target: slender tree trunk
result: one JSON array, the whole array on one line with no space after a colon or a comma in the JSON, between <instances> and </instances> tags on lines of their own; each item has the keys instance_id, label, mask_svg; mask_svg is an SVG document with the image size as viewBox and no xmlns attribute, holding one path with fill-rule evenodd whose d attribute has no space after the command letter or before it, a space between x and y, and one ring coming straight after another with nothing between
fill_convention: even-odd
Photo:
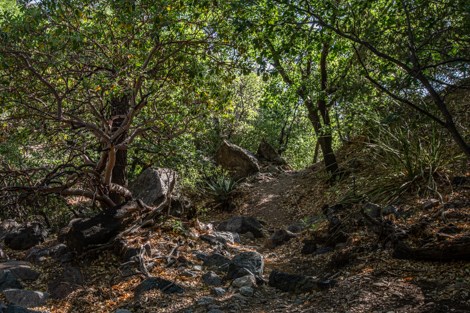
<instances>
[{"instance_id":1,"label":"slender tree trunk","mask_svg":"<svg viewBox=\"0 0 470 313\"><path fill-rule=\"evenodd\" d=\"M331 131L330 124L326 124L322 125L317 110L320 106L318 105L321 100L317 101L317 107L314 106L311 100L307 100L306 103L308 111L308 116L311 122L318 137L318 142L320 146L322 153L324 157L324 161L325 167L327 171L332 177L336 177L338 173L338 166L335 154L332 145L333 140Z\"/></svg>"},{"instance_id":2,"label":"slender tree trunk","mask_svg":"<svg viewBox=\"0 0 470 313\"><path fill-rule=\"evenodd\" d=\"M118 97L111 99L111 107L112 129L112 133L115 133L121 127L125 117L129 111L130 107L130 102L129 95L123 95L125 96ZM127 174L126 170L127 166L127 149L123 150L117 150L115 156L115 163L114 167L112 171L112 176L111 183L119 185L125 187L127 186ZM117 204L121 203L123 199L119 194L112 192L110 195L111 200ZM121 134L116 140L115 145L122 143L125 139L127 135L127 131Z\"/></svg>"},{"instance_id":3,"label":"slender tree trunk","mask_svg":"<svg viewBox=\"0 0 470 313\"><path fill-rule=\"evenodd\" d=\"M318 140L317 141L315 145L313 160L313 164L317 163L318 161L319 152L320 144Z\"/></svg>"},{"instance_id":4,"label":"slender tree trunk","mask_svg":"<svg viewBox=\"0 0 470 313\"><path fill-rule=\"evenodd\" d=\"M324 158L324 162L326 170L334 180L339 173L338 165L332 145L333 141L331 127L331 122L327 105L327 83L328 79L327 74L327 58L329 51L329 42L324 42L321 54L320 67L321 80L320 87L320 95L315 106L304 90L300 90L308 110L308 116L318 137L318 141L320 145Z\"/></svg>"},{"instance_id":5,"label":"slender tree trunk","mask_svg":"<svg viewBox=\"0 0 470 313\"><path fill-rule=\"evenodd\" d=\"M334 180L339 173L336 158L332 146L332 139L331 126L328 109L326 104L327 92L327 58L329 51L329 41L325 41L322 48L320 65L321 79L321 86L319 99L315 106L308 93L307 88L305 85L300 86L297 92L299 96L303 101L307 108L308 112L308 116L313 126L318 138L324 157L325 166L327 171ZM279 53L275 49L272 43L268 39L267 43L269 48L273 55L274 60L274 64L285 82L290 85L293 85L293 81L280 63ZM304 78L308 78L311 73L311 59L305 72Z\"/></svg>"}]
</instances>

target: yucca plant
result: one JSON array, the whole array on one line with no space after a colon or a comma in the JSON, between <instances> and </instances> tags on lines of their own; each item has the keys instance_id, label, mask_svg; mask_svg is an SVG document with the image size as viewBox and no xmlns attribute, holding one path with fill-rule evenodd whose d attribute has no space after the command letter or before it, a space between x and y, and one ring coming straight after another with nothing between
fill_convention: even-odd
<instances>
[{"instance_id":1,"label":"yucca plant","mask_svg":"<svg viewBox=\"0 0 470 313\"><path fill-rule=\"evenodd\" d=\"M233 210L232 195L237 185L237 181L231 178L227 173L223 172L216 176L206 179L205 184L205 191L209 193L214 199L214 208L220 208L220 207L224 210Z\"/></svg>"},{"instance_id":2,"label":"yucca plant","mask_svg":"<svg viewBox=\"0 0 470 313\"><path fill-rule=\"evenodd\" d=\"M379 199L383 201L392 202L404 194L413 191L423 196L431 194L439 196L438 187L438 180L445 177L445 167L455 160L455 157L450 156L444 144L445 140L441 130L434 126L430 126L428 129L414 127L405 122L401 127L393 127L386 125L380 124L373 143L369 144L373 155L373 159L379 166L383 168L386 175L379 184L371 189L368 194L371 199Z\"/></svg>"}]
</instances>

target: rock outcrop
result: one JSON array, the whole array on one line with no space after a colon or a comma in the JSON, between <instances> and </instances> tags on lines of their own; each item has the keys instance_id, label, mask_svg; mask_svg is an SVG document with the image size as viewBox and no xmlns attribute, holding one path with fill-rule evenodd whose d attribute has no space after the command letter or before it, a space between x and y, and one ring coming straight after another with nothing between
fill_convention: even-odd
<instances>
[{"instance_id":1,"label":"rock outcrop","mask_svg":"<svg viewBox=\"0 0 470 313\"><path fill-rule=\"evenodd\" d=\"M130 184L129 188L132 193L134 198L143 200L141 201L150 206L159 204L170 191L172 185L176 184L176 181L178 176L176 172L170 169L162 168L155 169L153 168L147 168Z\"/></svg>"},{"instance_id":2,"label":"rock outcrop","mask_svg":"<svg viewBox=\"0 0 470 313\"><path fill-rule=\"evenodd\" d=\"M236 145L224 140L218 150L217 150L215 159L218 165L222 166L224 169L228 170L235 179L239 179L248 177L259 172L260 168L257 160L255 156L248 151Z\"/></svg>"}]
</instances>

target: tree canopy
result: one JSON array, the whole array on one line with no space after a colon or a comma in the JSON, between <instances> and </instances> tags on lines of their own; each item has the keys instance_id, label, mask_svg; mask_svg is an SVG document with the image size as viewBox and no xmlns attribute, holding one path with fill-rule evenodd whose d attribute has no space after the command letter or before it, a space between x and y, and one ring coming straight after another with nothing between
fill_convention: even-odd
<instances>
[{"instance_id":1,"label":"tree canopy","mask_svg":"<svg viewBox=\"0 0 470 313\"><path fill-rule=\"evenodd\" d=\"M256 142L266 137L280 153L285 153L301 167L317 159L319 147L328 174L335 180L344 175L338 164L335 150L352 137L367 132L370 121L394 112L399 115L403 107L446 130L461 152L469 156L469 130L447 98L447 93L454 88L467 88L470 45L467 1L296 1L288 0L232 1L74 1L5 1L0 12L0 91L2 130L2 162L7 171L37 169L37 176L25 185L6 177L6 191L33 190L46 194L79 195L97 200L105 207L111 207L132 196L127 189L128 178L154 162L164 165L172 154L178 164L195 164L213 152L223 138L256 150Z\"/></svg>"}]
</instances>

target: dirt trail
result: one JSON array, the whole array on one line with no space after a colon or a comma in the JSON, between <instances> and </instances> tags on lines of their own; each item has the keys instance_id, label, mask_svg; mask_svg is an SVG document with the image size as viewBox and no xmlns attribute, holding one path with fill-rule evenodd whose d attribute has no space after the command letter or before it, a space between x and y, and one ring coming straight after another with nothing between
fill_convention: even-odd
<instances>
[{"instance_id":1,"label":"dirt trail","mask_svg":"<svg viewBox=\"0 0 470 313\"><path fill-rule=\"evenodd\" d=\"M286 227L296 222L307 214L315 214L324 203L318 201L314 197L313 188L319 185L314 182L317 179L310 169L300 171L288 171L276 173L262 173L250 180L249 182L243 183L239 189L240 196L236 198L237 206L240 209L235 213L254 216L263 220L272 228L279 228Z\"/></svg>"}]
</instances>

